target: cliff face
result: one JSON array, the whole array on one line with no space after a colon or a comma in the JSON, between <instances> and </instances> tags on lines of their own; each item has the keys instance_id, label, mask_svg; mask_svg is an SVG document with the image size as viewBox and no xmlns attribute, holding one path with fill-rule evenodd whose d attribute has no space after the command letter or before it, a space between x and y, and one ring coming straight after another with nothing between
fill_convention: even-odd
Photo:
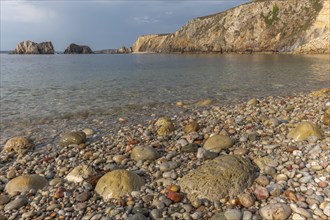
<instances>
[{"instance_id":1,"label":"cliff face","mask_svg":"<svg viewBox=\"0 0 330 220\"><path fill-rule=\"evenodd\" d=\"M189 22L174 33L162 35L146 35L139 37L132 47L133 52L253 52L285 52L318 53L330 53L329 38L330 34L329 27L329 0L264 0L262 1L254 1L220 13L194 19Z\"/></svg>"},{"instance_id":2,"label":"cliff face","mask_svg":"<svg viewBox=\"0 0 330 220\"><path fill-rule=\"evenodd\" d=\"M64 54L89 54L93 53L93 52L89 46L73 44L73 43L71 44L65 49Z\"/></svg>"},{"instance_id":3,"label":"cliff face","mask_svg":"<svg viewBox=\"0 0 330 220\"><path fill-rule=\"evenodd\" d=\"M54 54L55 52L53 47L52 42L47 42L37 43L30 41L23 41L18 44L13 52L13 54Z\"/></svg>"}]
</instances>

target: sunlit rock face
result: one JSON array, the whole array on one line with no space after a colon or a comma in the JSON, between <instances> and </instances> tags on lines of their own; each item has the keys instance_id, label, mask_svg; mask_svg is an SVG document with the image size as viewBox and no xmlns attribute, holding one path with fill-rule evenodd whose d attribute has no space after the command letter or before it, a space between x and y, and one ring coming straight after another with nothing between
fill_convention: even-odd
<instances>
[{"instance_id":1,"label":"sunlit rock face","mask_svg":"<svg viewBox=\"0 0 330 220\"><path fill-rule=\"evenodd\" d=\"M13 54L53 54L55 53L54 48L51 41L47 42L37 43L30 41L23 41L18 44L13 52Z\"/></svg>"},{"instance_id":2,"label":"sunlit rock face","mask_svg":"<svg viewBox=\"0 0 330 220\"><path fill-rule=\"evenodd\" d=\"M254 1L228 10L223 12L203 17L196 18L190 21L174 33L157 35L145 35L139 37L132 47L133 52L156 52L160 53L173 52L215 52L219 53L232 52L282 52L305 53L330 53L329 32L329 0L290 0L286 1L275 0L271 1Z\"/></svg>"}]
</instances>

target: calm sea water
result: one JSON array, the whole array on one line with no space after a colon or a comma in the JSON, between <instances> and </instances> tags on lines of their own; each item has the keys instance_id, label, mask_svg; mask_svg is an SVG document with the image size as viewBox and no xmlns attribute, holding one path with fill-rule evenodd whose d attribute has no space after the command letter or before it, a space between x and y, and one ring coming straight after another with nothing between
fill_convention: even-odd
<instances>
[{"instance_id":1,"label":"calm sea water","mask_svg":"<svg viewBox=\"0 0 330 220\"><path fill-rule=\"evenodd\" d=\"M170 55L148 54L107 55L28 55L30 56L1 54L1 95L0 106L1 114L0 118L3 124L13 120L45 118L86 113L91 114L106 114L117 108L133 109L137 106L160 105L166 103L174 103L181 100L190 101L210 98L223 103L234 102L240 99L273 95L283 95L325 87L330 85L330 61L328 55L206 55Z\"/></svg>"}]
</instances>

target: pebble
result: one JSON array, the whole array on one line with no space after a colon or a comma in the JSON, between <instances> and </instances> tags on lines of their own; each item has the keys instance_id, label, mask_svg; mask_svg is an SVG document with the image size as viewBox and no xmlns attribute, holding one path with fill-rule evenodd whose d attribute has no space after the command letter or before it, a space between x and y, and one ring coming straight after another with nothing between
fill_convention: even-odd
<instances>
[{"instance_id":1,"label":"pebble","mask_svg":"<svg viewBox=\"0 0 330 220\"><path fill-rule=\"evenodd\" d=\"M10 201L10 197L6 195L2 194L0 194L0 205L2 205L6 204Z\"/></svg>"},{"instance_id":2,"label":"pebble","mask_svg":"<svg viewBox=\"0 0 330 220\"><path fill-rule=\"evenodd\" d=\"M4 210L6 211L10 211L12 210L21 208L21 207L26 205L28 204L28 200L24 197L19 197L21 198L18 198L12 201L5 205Z\"/></svg>"},{"instance_id":3,"label":"pebble","mask_svg":"<svg viewBox=\"0 0 330 220\"><path fill-rule=\"evenodd\" d=\"M238 196L239 201L244 207L248 208L254 205L255 201L255 200L254 196L249 193L245 193Z\"/></svg>"},{"instance_id":4,"label":"pebble","mask_svg":"<svg viewBox=\"0 0 330 220\"><path fill-rule=\"evenodd\" d=\"M267 189L263 187L257 186L255 190L254 189L254 193L257 199L259 200L263 200L268 198L269 197L269 193Z\"/></svg>"},{"instance_id":5,"label":"pebble","mask_svg":"<svg viewBox=\"0 0 330 220\"><path fill-rule=\"evenodd\" d=\"M172 170L178 167L180 165L177 162L173 161L168 161L170 162L165 162L159 165L159 167L160 171L164 172Z\"/></svg>"}]
</instances>

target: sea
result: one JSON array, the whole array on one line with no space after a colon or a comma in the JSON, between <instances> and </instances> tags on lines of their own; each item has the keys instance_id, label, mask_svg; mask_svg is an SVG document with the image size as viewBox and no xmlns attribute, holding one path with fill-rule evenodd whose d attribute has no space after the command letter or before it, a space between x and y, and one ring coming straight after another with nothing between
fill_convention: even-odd
<instances>
[{"instance_id":1,"label":"sea","mask_svg":"<svg viewBox=\"0 0 330 220\"><path fill-rule=\"evenodd\" d=\"M67 55L62 54L48 55L15 55L1 54L0 115L1 129L5 129L15 121L43 121L43 119L84 117L102 115L110 115L114 112L123 111L127 114L131 112L142 111L152 106L161 111L164 106L174 105L178 101L189 103L205 99L212 99L214 103L225 104L230 104L256 97L291 95L330 86L330 55L275 55L213 54L113 54Z\"/></svg>"}]
</instances>

